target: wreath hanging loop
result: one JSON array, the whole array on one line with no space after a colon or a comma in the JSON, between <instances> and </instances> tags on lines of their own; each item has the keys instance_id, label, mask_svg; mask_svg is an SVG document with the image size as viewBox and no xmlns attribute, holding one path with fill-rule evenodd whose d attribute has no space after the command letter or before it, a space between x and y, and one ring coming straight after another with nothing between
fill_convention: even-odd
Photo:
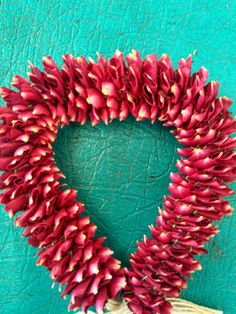
<instances>
[{"instance_id":1,"label":"wreath hanging loop","mask_svg":"<svg viewBox=\"0 0 236 314\"><path fill-rule=\"evenodd\" d=\"M18 90L1 87L1 94L7 106L0 108L0 168L3 172L0 178L0 188L4 190L0 197L0 202L5 204L5 209L11 218L18 214L14 221L16 225L24 228L23 235L33 247L39 248L37 265L44 265L50 272L50 277L63 288L62 297L70 295L69 310L82 308L85 313L90 306L95 304L97 313L102 314L108 299L115 299L121 294L130 311L137 314L171 314L172 306L168 298L177 298L180 294L180 290L187 287L186 278L191 277L192 272L201 269L201 265L193 256L207 253L203 244L219 231L212 223L233 212L229 202L221 198L234 194L232 189L226 185L236 179L236 139L229 136L236 130L236 122L228 110L233 101L226 97L218 97L218 83L214 81L207 83L208 71L203 67L197 72L191 75L192 56L180 60L177 69L173 68L169 56L165 54L158 60L154 53L142 60L138 51L134 50L126 57L126 63L122 53L117 50L111 59L106 59L98 54L98 62L82 57L76 58L68 54L64 55L62 69L48 56L43 59L44 72L30 63L29 81L18 75L13 78L12 86ZM130 269L122 268L120 261L114 258L111 250L103 245L104 238L95 238L96 225L90 223L89 217L82 216L84 205L76 199L77 194L75 190L68 187L62 191L62 185L59 181L63 175L57 167L54 160L52 145L56 138L59 127L69 125L71 121L85 124L89 117L93 126L102 121L107 124L114 119L125 120L130 114L140 121L147 119L153 123L157 120L162 121L164 126L173 126L172 132L183 147L178 149L180 157L176 165L179 171L170 175L169 195L164 197L155 225L150 226L151 238L144 236L143 240L137 243L137 251L130 255Z\"/></svg>"}]
</instances>

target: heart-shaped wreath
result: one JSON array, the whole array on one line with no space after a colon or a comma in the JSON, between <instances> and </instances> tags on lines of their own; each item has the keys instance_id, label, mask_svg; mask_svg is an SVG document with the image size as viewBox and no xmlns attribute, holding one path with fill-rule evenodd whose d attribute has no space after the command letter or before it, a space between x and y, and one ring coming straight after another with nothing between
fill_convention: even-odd
<instances>
[{"instance_id":1,"label":"heart-shaped wreath","mask_svg":"<svg viewBox=\"0 0 236 314\"><path fill-rule=\"evenodd\" d=\"M83 57L76 58L68 54L63 57L64 62L61 71L49 55L43 59L44 72L30 63L29 81L19 76L14 77L12 84L18 91L2 87L1 94L7 106L0 108L0 170L4 170L0 178L0 188L5 191L0 195L0 202L6 204L5 209L12 218L17 212L17 218L13 221L16 225L25 228L23 234L31 245L39 248L37 265L44 265L50 272L51 278L65 286L62 296L71 295L69 310L81 308L86 312L90 306L96 304L96 313L101 314L108 299L115 299L119 294L127 303L131 312L138 314L171 313L171 304L167 299L179 296L180 290L187 288L186 277L191 277L192 272L201 268L194 255L207 253L203 246L206 241L217 232L217 227L212 224L213 220L220 220L223 215L231 214L232 209L228 201L221 199L234 193L226 184L236 179L236 139L229 137L236 129L236 122L228 110L233 101L225 97L217 97L219 84L215 81L205 84L208 76L207 70L203 67L197 72L191 75L191 56L186 59L180 59L178 69L173 69L169 56L165 54L158 60L155 54L149 55L143 61L135 50L124 59L122 53L117 50L112 58L108 60L99 55L97 63L90 58L88 61ZM59 180L63 175L55 164L52 147L59 128L73 121L85 124L89 116L93 126L102 120L106 124L117 118L124 121L130 113L139 121L147 119L154 123L157 119L164 122L164 126L175 126L172 132L184 147L177 150L181 157L176 164L179 172L169 174L172 181L169 186L170 195L164 197L163 209L159 209L156 225L150 226L152 238L144 236L143 241L137 243L137 251L130 256L130 269L122 268L120 262L112 256L113 252L103 245L104 238L95 238L96 225L90 223L89 217L80 214L84 211L84 205L76 199L76 191L67 187L63 190Z\"/></svg>"}]
</instances>

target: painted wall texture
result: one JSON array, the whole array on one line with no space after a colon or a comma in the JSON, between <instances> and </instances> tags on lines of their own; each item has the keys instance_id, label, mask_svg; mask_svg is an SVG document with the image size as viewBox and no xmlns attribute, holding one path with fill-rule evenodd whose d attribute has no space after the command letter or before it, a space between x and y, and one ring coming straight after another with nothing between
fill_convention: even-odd
<instances>
[{"instance_id":1,"label":"painted wall texture","mask_svg":"<svg viewBox=\"0 0 236 314\"><path fill-rule=\"evenodd\" d=\"M236 100L236 0L188 0L140 0L134 1L104 0L68 1L64 0L40 1L33 0L7 1L1 0L0 8L0 86L8 86L14 74L26 76L28 59L41 68L42 57L49 54L60 64L62 55L66 53L96 57L96 51L100 52L106 57L111 57L117 47L126 54L133 48L139 49L143 57L155 51L159 57L162 53L168 53L176 66L179 59L193 53L193 70L195 71L202 65L209 69L210 79L220 81L221 85L220 93ZM66 183L77 189L80 200L84 202L93 222L97 223L99 234L107 235L107 242L124 265L128 265L129 253L135 250L135 241L142 238L143 233L148 233L148 224L153 223L163 196L167 191L169 172L175 170L177 142L167 129L158 124L152 125L147 122L135 122L133 118L121 123L116 121L106 127L102 124L93 128L89 125L81 126L74 124L61 130L54 146L56 161L66 176ZM46 269L35 266L36 258L36 250L28 246L26 240L20 237L22 230L15 227L1 207L0 214L0 314L60 314L67 313L68 301L61 300L57 288L51 289L52 282ZM200 304L223 310L225 314L236 314L236 211L233 216L224 219L219 225L221 232L208 244L209 254L201 258L203 270L195 274L183 296L187 299ZM234 195L230 200L236 209L236 199ZM236 113L235 103L230 109Z\"/></svg>"}]
</instances>

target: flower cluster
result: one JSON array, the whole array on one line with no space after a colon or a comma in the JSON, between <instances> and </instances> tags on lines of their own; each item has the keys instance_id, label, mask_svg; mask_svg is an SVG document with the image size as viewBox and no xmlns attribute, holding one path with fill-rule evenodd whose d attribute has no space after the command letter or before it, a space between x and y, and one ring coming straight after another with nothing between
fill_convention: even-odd
<instances>
[{"instance_id":1,"label":"flower cluster","mask_svg":"<svg viewBox=\"0 0 236 314\"><path fill-rule=\"evenodd\" d=\"M76 58L67 53L64 57L61 71L49 56L43 59L44 72L30 64L29 81L16 75L11 83L17 90L1 87L1 95L8 106L0 108L0 168L3 172L0 178L0 188L4 190L0 197L0 203L4 203L10 217L17 216L14 221L16 225L25 228L23 234L31 245L39 248L37 264L45 266L50 272L50 276L64 288L62 295L71 294L69 309L76 309L80 307L86 312L89 307L95 304L97 314L103 313L103 309L108 299L114 299L121 292L131 311L137 314L171 314L171 306L165 297L177 297L180 293L180 289L186 288L186 277L191 277L191 273L200 268L199 262L194 259L194 255L207 253L203 245L212 236L217 233L217 228L211 223L232 212L230 204L221 198L234 193L226 184L236 179L236 140L229 135L236 130L236 122L227 109L233 102L225 97L218 97L218 82L206 83L208 72L202 68L191 76L191 57L180 60L178 68L174 70L168 55L162 55L159 61L154 53L142 60L138 52L134 50L125 58L118 50L109 61L99 54L97 63L91 59L87 60L83 57ZM137 251L130 256L131 269L122 269L120 263L112 255L112 251L103 245L104 238L95 238L96 226L90 223L89 217L83 215L84 205L76 199L76 191L60 184L59 180L63 175L56 166L53 155L52 144L56 139L58 128L73 121L84 124L89 117L93 126L101 121L106 124L114 119L124 120L131 114L139 121L147 119L154 123L157 119L164 122L164 126L174 126L173 134L184 148L180 148L178 152L181 158L177 162L178 173L170 174L172 182L169 186L170 195L164 197L164 209L159 211L156 225L150 226L152 238L144 237L142 242L137 243Z\"/></svg>"}]
</instances>

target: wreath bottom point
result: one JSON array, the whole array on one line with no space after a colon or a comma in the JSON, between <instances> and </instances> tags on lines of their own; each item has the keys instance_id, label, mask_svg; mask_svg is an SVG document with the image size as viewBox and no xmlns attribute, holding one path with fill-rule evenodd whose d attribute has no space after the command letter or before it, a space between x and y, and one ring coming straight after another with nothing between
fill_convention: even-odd
<instances>
[{"instance_id":1,"label":"wreath bottom point","mask_svg":"<svg viewBox=\"0 0 236 314\"><path fill-rule=\"evenodd\" d=\"M187 314L185 313L192 314L223 314L223 311L213 309L195 304L186 300L178 298L172 298L168 300L171 302L172 308L171 314ZM124 301L120 302L116 300L109 299L106 305L106 309L109 314L132 314L132 313L129 309L126 302ZM87 314L94 314L96 313L92 311L88 311ZM80 311L75 314L83 314L85 313Z\"/></svg>"}]
</instances>

